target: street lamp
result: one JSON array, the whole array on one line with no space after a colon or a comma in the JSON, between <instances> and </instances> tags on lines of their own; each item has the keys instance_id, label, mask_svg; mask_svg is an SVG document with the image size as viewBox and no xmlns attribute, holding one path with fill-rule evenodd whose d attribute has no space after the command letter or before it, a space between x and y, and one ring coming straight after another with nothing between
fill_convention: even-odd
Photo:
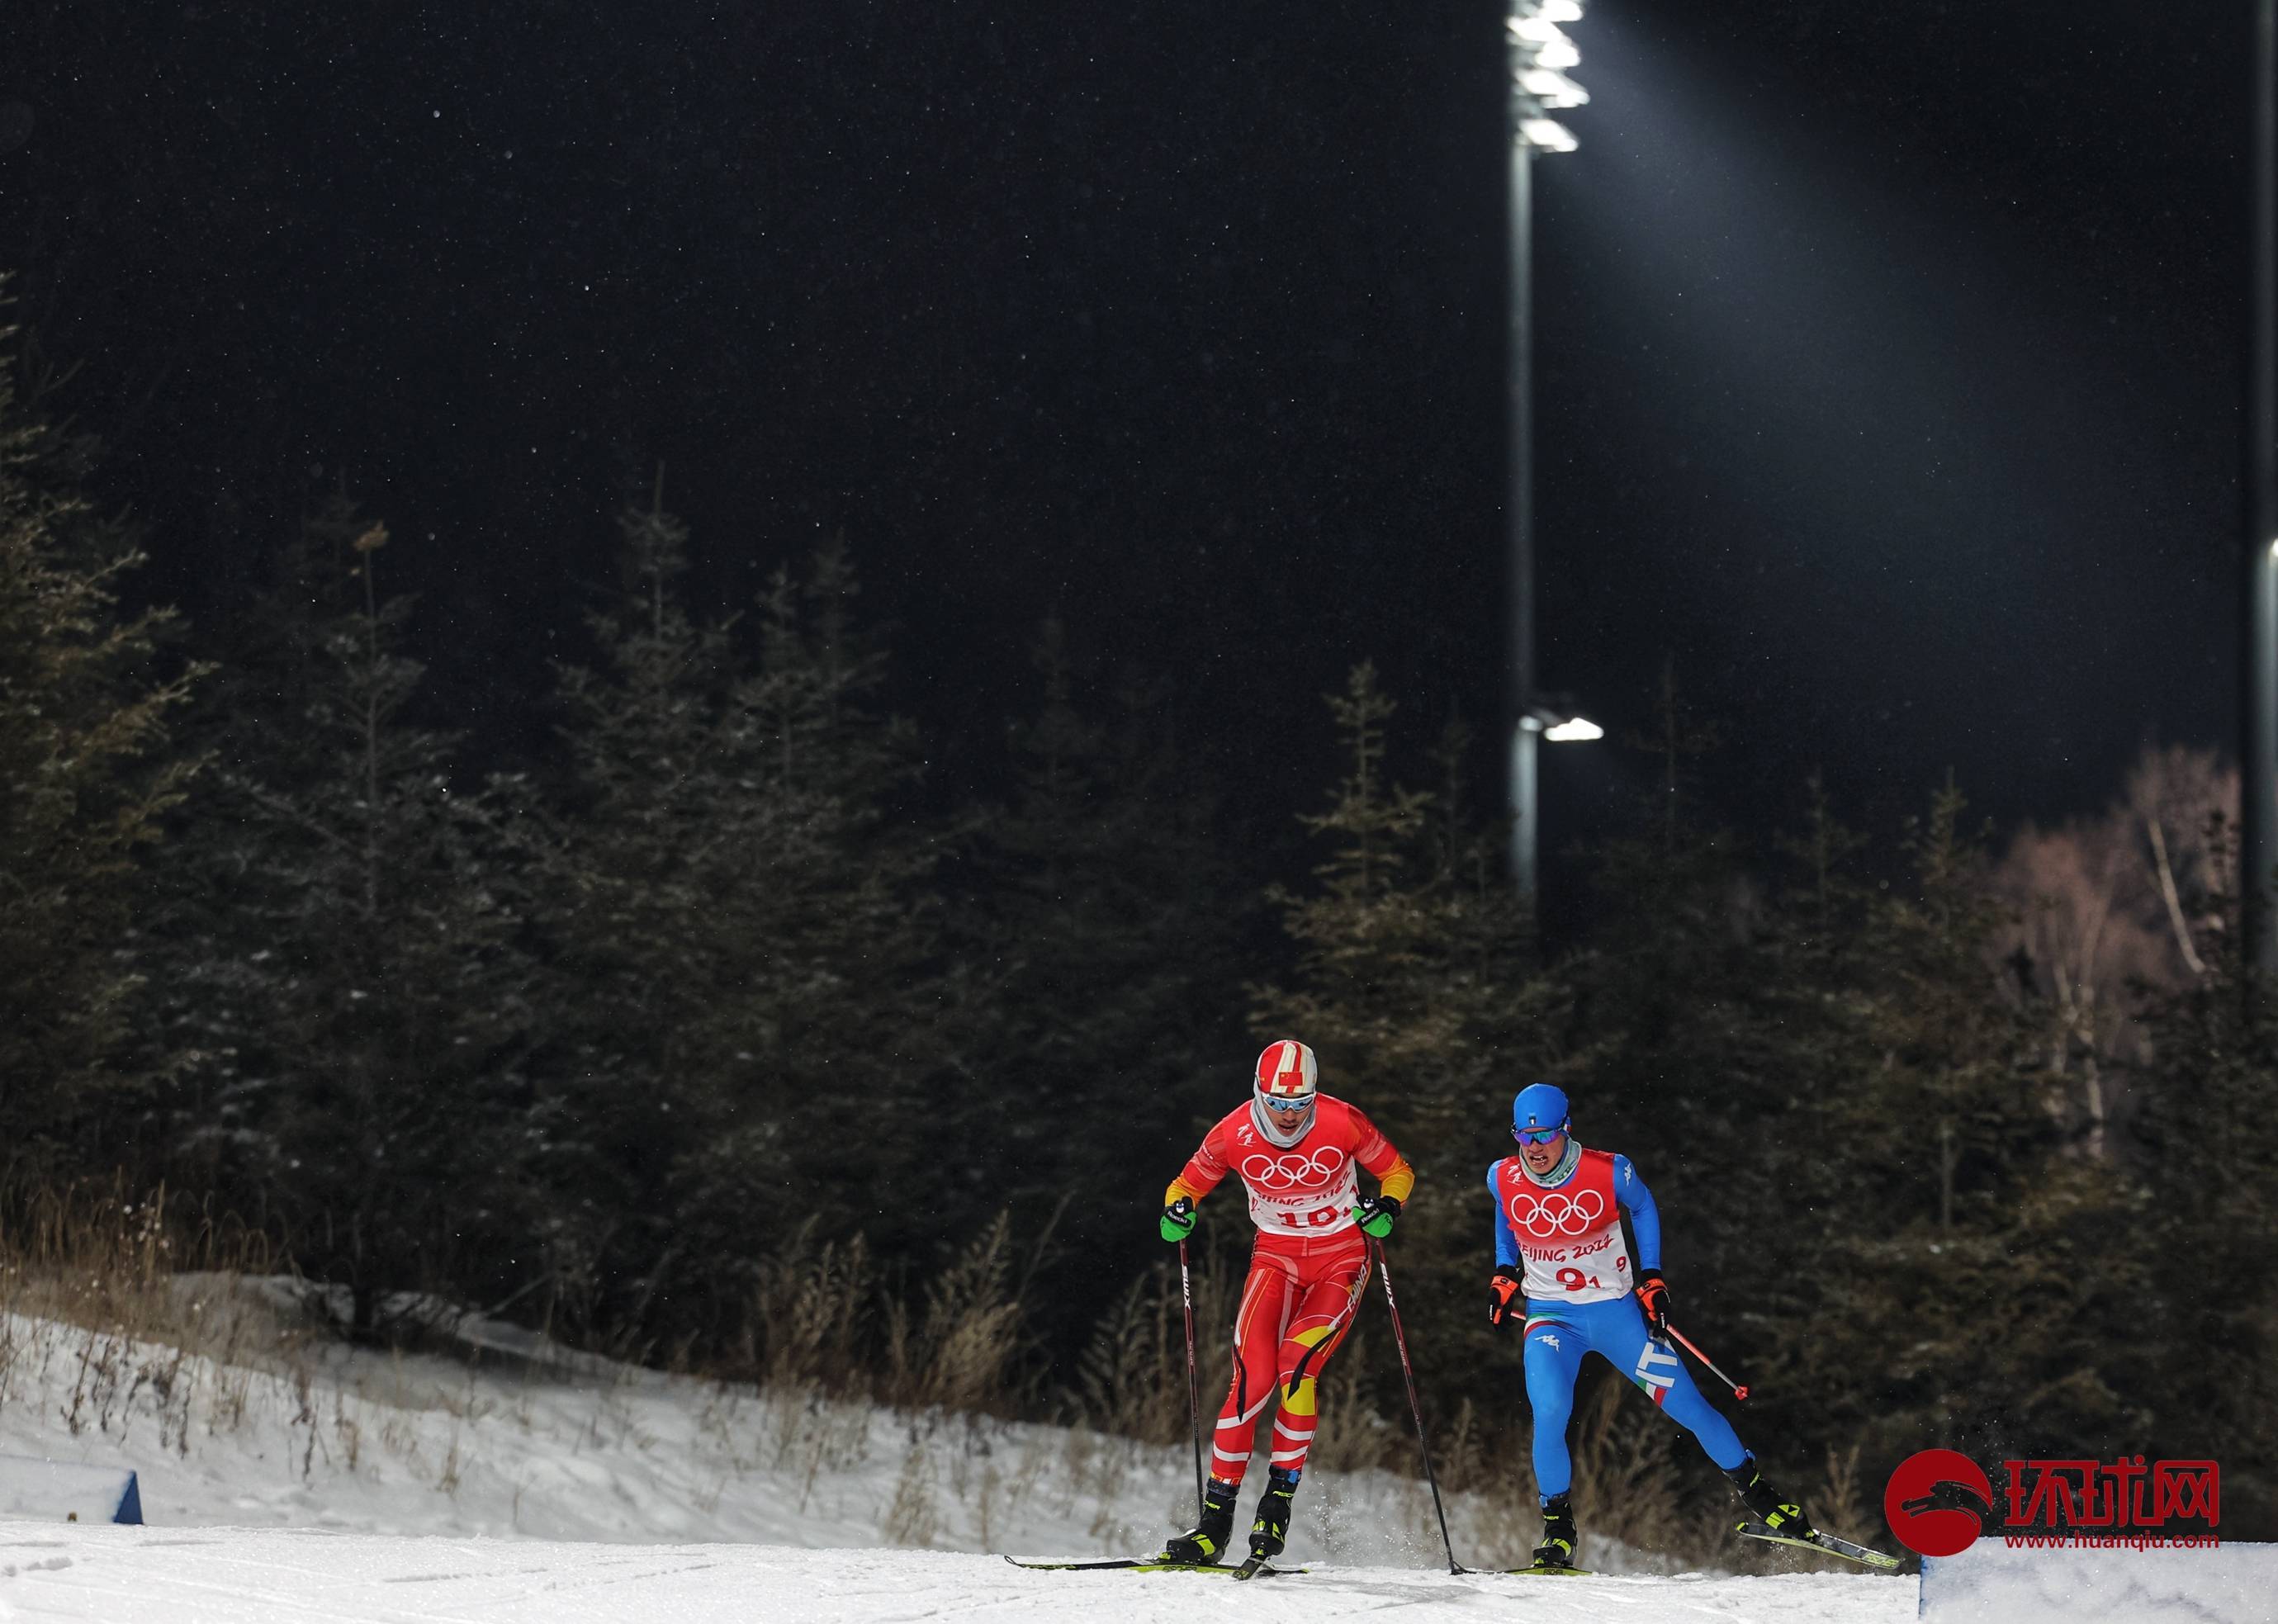
<instances>
[{"instance_id":1,"label":"street lamp","mask_svg":"<svg viewBox=\"0 0 2278 1624\"><path fill-rule=\"evenodd\" d=\"M1603 728L1574 712L1563 695L1538 694L1518 718L1513 751L1511 794L1515 835L1515 878L1521 890L1532 894L1535 888L1540 800L1536 741L1556 743L1592 742L1603 738Z\"/></svg>"},{"instance_id":2,"label":"street lamp","mask_svg":"<svg viewBox=\"0 0 2278 1624\"><path fill-rule=\"evenodd\" d=\"M1535 153L1574 151L1577 139L1554 115L1586 103L1587 93L1567 74L1579 61L1579 51L1560 26L1581 19L1581 0L1511 0L1506 36L1510 75L1509 399L1510 426L1508 508L1511 555L1510 593L1510 787L1512 879L1521 892L1536 890L1538 837L1537 741L1601 736L1594 725L1548 710L1535 690L1532 483L1533 439L1531 344L1531 165Z\"/></svg>"}]
</instances>

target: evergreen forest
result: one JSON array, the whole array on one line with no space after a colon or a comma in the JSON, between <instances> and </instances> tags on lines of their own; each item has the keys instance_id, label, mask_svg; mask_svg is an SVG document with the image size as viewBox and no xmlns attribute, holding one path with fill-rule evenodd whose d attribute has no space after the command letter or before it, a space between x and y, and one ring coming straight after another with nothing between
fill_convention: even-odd
<instances>
[{"instance_id":1,"label":"evergreen forest","mask_svg":"<svg viewBox=\"0 0 2278 1624\"><path fill-rule=\"evenodd\" d=\"M2278 1536L2278 1001L2235 952L2234 778L2210 751L2150 746L2102 816L2006 830L1973 819L1964 782L1923 782L1904 821L1863 827L1843 782L1800 782L1778 827L1725 827L1694 784L1716 733L1670 675L1654 736L1632 740L1654 793L1562 863L1590 876L1579 924L1551 939L1506 879L1497 788L1476 782L1477 735L1357 661L1296 759L1335 763L1282 809L1301 865L1258 862L1222 807L1223 771L1181 744L1179 675L1097 656L1084 627L1039 620L1026 708L994 739L985 794L939 771L947 747L890 705L895 630L865 613L863 536L790 544L750 601L716 614L687 588L695 548L661 471L625 495L612 579L587 586L583 623L550 628L551 690L510 728L434 702L414 634L440 582L394 570L387 520L335 480L263 549L266 579L195 622L148 599L136 522L100 499L98 449L12 364L0 381L0 1195L11 1214L82 1190L228 1218L302 1278L343 1293L346 1333L377 1344L417 1338L418 1302L460 1303L609 1353L752 1381L798 1365L849 1389L920 1358L975 1303L993 1315L986 1377L934 1395L1010 1416L1073 1417L1184 1440L1175 1282L1155 1225L1163 1187L1210 1123L1244 1101L1257 1049L1287 1034L1319 1051L1326 1089L1368 1110L1421 1175L1388 1247L1427 1414L1450 1474L1525 1472L1526 1420L1515 1337L1488 1328L1489 1163L1507 1152L1510 1094L1540 1079L1568 1089L1584 1142L1628 1154L1658 1196L1676 1320L1753 1390L1743 1431L1769 1466L1865 1515L1906 1454L2214 1457L2224 1466L2226 1536ZM1381 1433L1386 1463L1412 1463L1401 1373L1377 1303L1332 1374L1334 1427ZM1221 1306L1250 1230L1234 1189L1205 1203L1196 1266ZM1678 1485L1715 1481L1633 1393L1622 1436ZM1224 1314L1204 1323L1205 1395L1221 1380ZM798 1308L826 1285L847 1306L825 1326Z\"/></svg>"}]
</instances>

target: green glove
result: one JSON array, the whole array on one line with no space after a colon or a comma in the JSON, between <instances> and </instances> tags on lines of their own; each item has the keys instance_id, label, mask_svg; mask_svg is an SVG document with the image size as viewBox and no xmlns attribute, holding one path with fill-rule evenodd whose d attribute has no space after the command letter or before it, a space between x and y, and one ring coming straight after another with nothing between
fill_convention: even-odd
<instances>
[{"instance_id":1,"label":"green glove","mask_svg":"<svg viewBox=\"0 0 2278 1624\"><path fill-rule=\"evenodd\" d=\"M1365 1235L1373 1239L1381 1240L1388 1237L1402 1207L1398 1199L1379 1194L1373 1197L1363 1197L1352 1210L1352 1214Z\"/></svg>"},{"instance_id":2,"label":"green glove","mask_svg":"<svg viewBox=\"0 0 2278 1624\"><path fill-rule=\"evenodd\" d=\"M1194 1202L1189 1197L1181 1196L1164 1209L1159 1223L1160 1235L1165 1241L1173 1243L1182 1242L1189 1236L1196 1225L1196 1216Z\"/></svg>"}]
</instances>

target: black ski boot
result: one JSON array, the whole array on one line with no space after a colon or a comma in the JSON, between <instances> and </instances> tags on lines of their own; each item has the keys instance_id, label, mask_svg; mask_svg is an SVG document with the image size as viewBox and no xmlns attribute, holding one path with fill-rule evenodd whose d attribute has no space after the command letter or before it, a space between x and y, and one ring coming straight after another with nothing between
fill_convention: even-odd
<instances>
[{"instance_id":1,"label":"black ski boot","mask_svg":"<svg viewBox=\"0 0 2278 1624\"><path fill-rule=\"evenodd\" d=\"M1274 1469L1269 1471L1267 1490L1259 1497L1250 1539L1251 1559L1261 1560L1279 1555L1284 1550L1290 1516L1292 1497L1299 1480L1299 1473Z\"/></svg>"},{"instance_id":2,"label":"black ski boot","mask_svg":"<svg viewBox=\"0 0 2278 1624\"><path fill-rule=\"evenodd\" d=\"M1543 1504L1544 1533L1542 1540L1533 1552L1532 1565L1538 1568L1573 1568L1579 1539L1569 1495L1561 1493Z\"/></svg>"},{"instance_id":3,"label":"black ski boot","mask_svg":"<svg viewBox=\"0 0 2278 1624\"><path fill-rule=\"evenodd\" d=\"M1752 1454L1726 1474L1754 1520L1770 1530L1787 1537L1809 1539L1816 1531L1799 1503L1784 1498L1777 1489L1763 1477Z\"/></svg>"},{"instance_id":4,"label":"black ski boot","mask_svg":"<svg viewBox=\"0 0 2278 1624\"><path fill-rule=\"evenodd\" d=\"M1196 1528L1168 1541L1162 1554L1165 1560L1208 1564L1218 1564L1229 1544L1238 1495L1238 1486L1212 1477L1205 1489L1201 1520Z\"/></svg>"}]
</instances>

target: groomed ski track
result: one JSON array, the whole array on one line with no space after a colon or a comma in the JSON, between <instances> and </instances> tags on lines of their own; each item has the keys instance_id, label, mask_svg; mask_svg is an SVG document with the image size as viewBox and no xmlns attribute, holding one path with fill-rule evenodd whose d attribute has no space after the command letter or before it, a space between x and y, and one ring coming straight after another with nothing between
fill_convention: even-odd
<instances>
[{"instance_id":1,"label":"groomed ski track","mask_svg":"<svg viewBox=\"0 0 2278 1624\"><path fill-rule=\"evenodd\" d=\"M85 1527L0 1521L0 1621L85 1620L88 1624L895 1624L898 1621L1090 1619L1103 1624L1195 1624L1196 1620L1240 1618L1247 1624L1312 1624L1388 1613L1405 1620L1524 1619L1540 1624L1900 1624L1916 1613L1914 1579L1818 1573L1774 1576L1536 1578L1311 1564L1312 1572L1241 1585L1217 1574L1022 1572L993 1556L890 1550L834 1551L743 1544L630 1545L386 1536L317 1530Z\"/></svg>"}]
</instances>

